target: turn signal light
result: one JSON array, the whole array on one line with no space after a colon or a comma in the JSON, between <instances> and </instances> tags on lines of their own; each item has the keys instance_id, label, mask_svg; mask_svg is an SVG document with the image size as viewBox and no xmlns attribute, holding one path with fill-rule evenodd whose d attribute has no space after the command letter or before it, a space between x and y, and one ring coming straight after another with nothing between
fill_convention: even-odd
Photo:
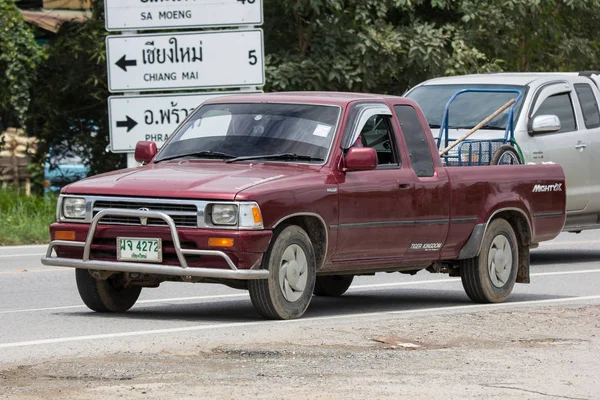
<instances>
[{"instance_id":1,"label":"turn signal light","mask_svg":"<svg viewBox=\"0 0 600 400\"><path fill-rule=\"evenodd\" d=\"M75 239L75 231L56 231L54 236L56 240L67 240L74 241Z\"/></svg>"},{"instance_id":2,"label":"turn signal light","mask_svg":"<svg viewBox=\"0 0 600 400\"><path fill-rule=\"evenodd\" d=\"M253 218L255 223L261 223L263 222L261 213L258 207L254 206L252 208L252 212Z\"/></svg>"},{"instance_id":3,"label":"turn signal light","mask_svg":"<svg viewBox=\"0 0 600 400\"><path fill-rule=\"evenodd\" d=\"M224 238L210 237L208 240L208 245L212 247L224 247L229 248L234 246L234 239L232 238Z\"/></svg>"}]
</instances>

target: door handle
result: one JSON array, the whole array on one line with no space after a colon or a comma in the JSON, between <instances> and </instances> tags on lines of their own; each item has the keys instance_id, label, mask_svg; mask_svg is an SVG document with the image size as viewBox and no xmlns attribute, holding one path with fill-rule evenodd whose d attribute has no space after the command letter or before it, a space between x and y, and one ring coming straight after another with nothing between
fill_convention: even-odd
<instances>
[{"instance_id":1,"label":"door handle","mask_svg":"<svg viewBox=\"0 0 600 400\"><path fill-rule=\"evenodd\" d=\"M579 143L574 147L578 150L584 149L588 146L587 145L583 143Z\"/></svg>"},{"instance_id":2,"label":"door handle","mask_svg":"<svg viewBox=\"0 0 600 400\"><path fill-rule=\"evenodd\" d=\"M412 186L410 184L406 183L400 183L399 181L398 185L399 183L399 189L408 189Z\"/></svg>"}]
</instances>

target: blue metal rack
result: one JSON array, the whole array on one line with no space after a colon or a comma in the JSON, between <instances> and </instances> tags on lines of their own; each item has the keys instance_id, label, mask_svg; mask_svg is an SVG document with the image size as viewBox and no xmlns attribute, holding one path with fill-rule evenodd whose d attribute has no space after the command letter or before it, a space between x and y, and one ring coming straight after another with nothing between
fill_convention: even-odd
<instances>
[{"instance_id":1,"label":"blue metal rack","mask_svg":"<svg viewBox=\"0 0 600 400\"><path fill-rule=\"evenodd\" d=\"M508 109L508 114L507 125L504 133L504 137L495 139L466 139L441 157L445 160L447 166L484 165L489 165L496 150L502 146L508 144L513 145L516 149L522 162L522 155L514 137L514 109L522 97L522 92L516 89L503 89L474 88L460 90L451 97L446 104L442 121L437 140L438 150L444 138L444 149L459 138L449 138L449 109L452 102L459 96L465 93L475 92L498 93L513 93L517 94L515 101Z\"/></svg>"}]
</instances>

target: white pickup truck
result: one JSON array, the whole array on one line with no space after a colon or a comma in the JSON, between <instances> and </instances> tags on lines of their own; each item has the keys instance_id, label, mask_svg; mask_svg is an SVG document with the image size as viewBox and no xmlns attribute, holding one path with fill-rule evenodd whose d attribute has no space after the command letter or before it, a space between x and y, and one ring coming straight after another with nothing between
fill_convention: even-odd
<instances>
[{"instance_id":1,"label":"white pickup truck","mask_svg":"<svg viewBox=\"0 0 600 400\"><path fill-rule=\"evenodd\" d=\"M509 121L509 109L493 119L468 138L479 146L479 152L473 150L476 146L469 142L469 151L462 150L462 159L468 158L471 162L482 156L482 143L507 137L509 130L512 139L505 145L491 149L486 163L496 163L500 152L512 157L511 163L532 163L553 162L562 165L566 175L567 203L567 218L563 231L576 232L586 229L600 228L600 112L598 107L600 96L600 72L574 72L570 73L498 73L445 77L428 80L409 90L405 95L419 103L430 125L434 138L439 134L438 147L445 148L443 130L454 139L463 135L519 92L520 96L512 111L512 125ZM456 93L466 89L471 92L462 94L446 107L448 102ZM556 187L549 188L543 187L538 191L564 190Z\"/></svg>"}]
</instances>

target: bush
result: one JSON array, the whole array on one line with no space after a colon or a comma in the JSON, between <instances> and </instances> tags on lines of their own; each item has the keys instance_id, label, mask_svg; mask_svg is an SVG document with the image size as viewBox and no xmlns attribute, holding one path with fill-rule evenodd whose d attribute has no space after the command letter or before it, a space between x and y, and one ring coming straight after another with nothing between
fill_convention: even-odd
<instances>
[{"instance_id":1,"label":"bush","mask_svg":"<svg viewBox=\"0 0 600 400\"><path fill-rule=\"evenodd\" d=\"M44 243L49 243L49 225L55 221L55 213L57 197L54 195L45 197L33 195L27 196L14 189L0 189L0 245L14 245Z\"/></svg>"}]
</instances>

